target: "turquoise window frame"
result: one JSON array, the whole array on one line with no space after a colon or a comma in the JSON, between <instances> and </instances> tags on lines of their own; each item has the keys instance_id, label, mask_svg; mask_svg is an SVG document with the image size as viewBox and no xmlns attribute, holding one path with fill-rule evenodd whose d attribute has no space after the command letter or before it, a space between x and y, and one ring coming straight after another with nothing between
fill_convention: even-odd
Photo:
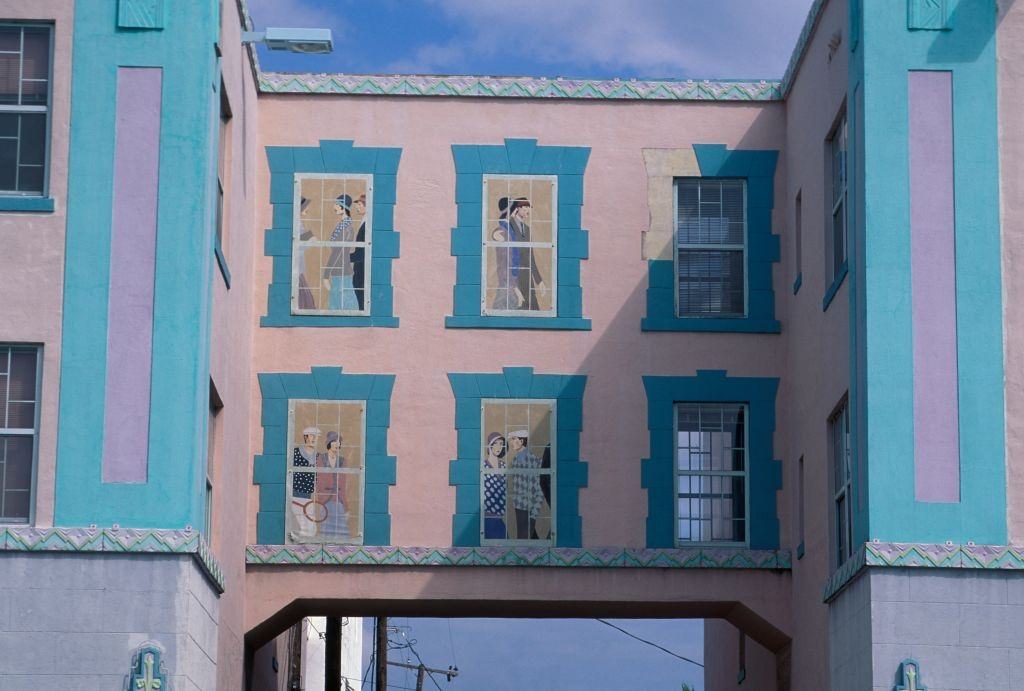
<instances>
[{"instance_id":1,"label":"turquoise window frame","mask_svg":"<svg viewBox=\"0 0 1024 691\"><path fill-rule=\"evenodd\" d=\"M780 262L780 237L772 233L772 212L774 205L774 178L779 152L775 150L730 150L720 144L694 144L694 148L701 178L741 179L746 181L747 238L746 243L746 315L733 317L679 317L676 310L675 231L673 227L673 258L648 260L647 312L641 323L641 330L647 332L707 332L780 333L781 326L775 315L775 298L772 277L772 264Z\"/></svg>"},{"instance_id":2,"label":"turquoise window frame","mask_svg":"<svg viewBox=\"0 0 1024 691\"><path fill-rule=\"evenodd\" d=\"M449 462L449 484L456 488L456 504L453 519L452 545L459 547L479 547L482 537L481 502L482 401L542 399L555 401L555 437L553 451L554 475L555 547L582 547L582 522L579 512L579 490L588 485L588 463L580 460L580 436L582 428L582 405L587 376L583 375L537 374L529 367L507 367L499 374L471 373L448 373L455 400L455 425L458 441L457 458Z\"/></svg>"},{"instance_id":3,"label":"turquoise window frame","mask_svg":"<svg viewBox=\"0 0 1024 691\"><path fill-rule=\"evenodd\" d=\"M590 147L538 146L536 139L505 139L503 145L452 145L456 176L457 227L452 228L451 253L456 259L456 283L453 290L453 311L445 320L446 328L546 329L554 330L591 330L591 320L583 317L580 263L589 257L588 231L581 228L581 212L583 201L583 178L590 154ZM483 175L557 175L556 316L502 316L482 314L481 266L483 243Z\"/></svg>"},{"instance_id":4,"label":"turquoise window frame","mask_svg":"<svg viewBox=\"0 0 1024 691\"><path fill-rule=\"evenodd\" d=\"M647 396L650 457L641 460L641 486L648 492L648 514L646 528L646 546L650 548L676 548L676 467L675 413L676 403L744 403L747 407L747 471L748 485L747 545L750 549L779 550L779 522L776 504L776 492L782 488L782 463L774 458L773 439L776 421L775 406L779 378L731 377L723 370L698 370L695 376L643 376Z\"/></svg>"},{"instance_id":5,"label":"turquoise window frame","mask_svg":"<svg viewBox=\"0 0 1024 691\"><path fill-rule=\"evenodd\" d=\"M384 374L344 374L341 367L313 367L310 373L259 373L258 377L262 399L261 423L263 428L263 453L254 457L253 484L259 486L259 511L257 515L257 544L285 544L285 505L288 459L287 455L288 435L287 425L289 401L297 399L327 401L365 401L365 461L362 545L388 546L391 539L391 517L389 511L389 488L396 484L397 458L387 454L391 409L391 397L396 375Z\"/></svg>"},{"instance_id":6,"label":"turquoise window frame","mask_svg":"<svg viewBox=\"0 0 1024 691\"><path fill-rule=\"evenodd\" d=\"M268 146L266 152L271 175L270 200L273 207L273 227L266 230L264 254L273 258L273 277L268 289L267 315L261 317L260 327L374 327L397 328L400 320L394 315L392 276L392 261L400 256L400 233L394 229L394 208L396 201L397 175L402 148L355 147L353 140L321 140L317 147L296 147ZM294 201L295 173L358 174L371 175L374 192L371 229L373 248L370 264L370 315L296 315L291 313Z\"/></svg>"}]
</instances>

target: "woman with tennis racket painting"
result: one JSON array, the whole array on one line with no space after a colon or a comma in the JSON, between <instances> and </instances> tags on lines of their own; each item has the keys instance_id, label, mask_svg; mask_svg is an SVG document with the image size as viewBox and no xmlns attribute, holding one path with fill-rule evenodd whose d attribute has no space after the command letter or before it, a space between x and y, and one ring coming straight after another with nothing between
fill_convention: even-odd
<instances>
[{"instance_id":1,"label":"woman with tennis racket painting","mask_svg":"<svg viewBox=\"0 0 1024 691\"><path fill-rule=\"evenodd\" d=\"M326 453L318 455L317 466L321 469L316 472L316 500L323 508L323 516L319 524L320 537L325 542L347 541L350 537L350 531L345 501L347 486L347 474L331 470L344 468L345 460L340 454L341 436L338 432L331 431L326 434Z\"/></svg>"},{"instance_id":2,"label":"woman with tennis racket painting","mask_svg":"<svg viewBox=\"0 0 1024 691\"><path fill-rule=\"evenodd\" d=\"M292 541L306 541L316 535L318 523L322 521L323 507L312 499L316 482L316 471L311 469L318 465L317 443L321 432L316 426L304 428L302 435L303 444L293 448L292 467L310 467L312 472L293 472L292 477L292 492L290 508L292 519L292 528L290 535Z\"/></svg>"}]
</instances>

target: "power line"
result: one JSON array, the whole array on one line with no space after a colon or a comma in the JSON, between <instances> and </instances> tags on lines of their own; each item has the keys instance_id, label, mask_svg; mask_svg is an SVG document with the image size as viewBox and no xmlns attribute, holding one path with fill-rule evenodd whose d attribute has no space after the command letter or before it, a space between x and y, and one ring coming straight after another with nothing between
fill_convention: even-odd
<instances>
[{"instance_id":1,"label":"power line","mask_svg":"<svg viewBox=\"0 0 1024 691\"><path fill-rule=\"evenodd\" d=\"M658 649L672 656L700 667L704 669L704 664L696 661L685 656L676 653L653 642L640 637L603 619L597 618L595 620L621 632L622 633L636 640Z\"/></svg>"}]
</instances>

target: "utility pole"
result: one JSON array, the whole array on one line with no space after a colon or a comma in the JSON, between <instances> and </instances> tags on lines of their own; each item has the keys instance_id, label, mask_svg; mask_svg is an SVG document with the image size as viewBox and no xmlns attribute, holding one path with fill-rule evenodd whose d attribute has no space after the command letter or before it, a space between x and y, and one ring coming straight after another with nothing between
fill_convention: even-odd
<instances>
[{"instance_id":1,"label":"utility pole","mask_svg":"<svg viewBox=\"0 0 1024 691\"><path fill-rule=\"evenodd\" d=\"M403 668L417 670L417 682L416 691L423 691L424 684L427 673L433 673L445 675L449 682L452 678L457 677L459 672L457 667L450 667L446 670L426 667L423 663L416 665L407 663L395 662L389 662L390 665Z\"/></svg>"},{"instance_id":2,"label":"utility pole","mask_svg":"<svg viewBox=\"0 0 1024 691\"><path fill-rule=\"evenodd\" d=\"M387 631L388 617L377 617L375 622L376 630L376 683L375 688L379 691L386 691L387 687L388 643Z\"/></svg>"},{"instance_id":3,"label":"utility pole","mask_svg":"<svg viewBox=\"0 0 1024 691\"><path fill-rule=\"evenodd\" d=\"M342 637L342 623L340 618L332 617L326 617L325 646L325 691L342 691L341 666L340 662Z\"/></svg>"}]
</instances>

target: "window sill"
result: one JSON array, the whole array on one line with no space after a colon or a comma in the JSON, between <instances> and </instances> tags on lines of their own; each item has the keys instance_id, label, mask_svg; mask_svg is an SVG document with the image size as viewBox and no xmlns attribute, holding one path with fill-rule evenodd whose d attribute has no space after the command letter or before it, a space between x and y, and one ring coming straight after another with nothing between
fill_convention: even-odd
<instances>
[{"instance_id":1,"label":"window sill","mask_svg":"<svg viewBox=\"0 0 1024 691\"><path fill-rule=\"evenodd\" d=\"M268 315L260 318L260 327L335 327L339 328L352 327L368 327L397 328L399 324L399 318L388 316L332 316L310 315L288 315L284 316Z\"/></svg>"},{"instance_id":2,"label":"window sill","mask_svg":"<svg viewBox=\"0 0 1024 691\"><path fill-rule=\"evenodd\" d=\"M776 334L781 332L780 321L774 320L743 318L678 318L648 317L641 320L641 330L645 332L711 332L734 333L765 333Z\"/></svg>"},{"instance_id":3,"label":"window sill","mask_svg":"<svg viewBox=\"0 0 1024 691\"><path fill-rule=\"evenodd\" d=\"M512 317L482 316L446 316L445 321L445 328L489 329L562 330L590 331L592 327L591 320L583 318L555 317Z\"/></svg>"},{"instance_id":4,"label":"window sill","mask_svg":"<svg viewBox=\"0 0 1024 691\"><path fill-rule=\"evenodd\" d=\"M794 282L792 289L794 296L798 293L802 285L802 273L797 275L797 276Z\"/></svg>"},{"instance_id":5,"label":"window sill","mask_svg":"<svg viewBox=\"0 0 1024 691\"><path fill-rule=\"evenodd\" d=\"M826 311L845 279L848 273L848 263L844 262L841 266L839 271L823 297L822 304L822 310Z\"/></svg>"},{"instance_id":6,"label":"window sill","mask_svg":"<svg viewBox=\"0 0 1024 691\"><path fill-rule=\"evenodd\" d=\"M231 276L226 259L220 247L215 247L215 255L220 272L224 280L227 289L231 289Z\"/></svg>"},{"instance_id":7,"label":"window sill","mask_svg":"<svg viewBox=\"0 0 1024 691\"><path fill-rule=\"evenodd\" d=\"M24 196L0 196L0 212L33 212L50 213L54 211L54 200L50 197Z\"/></svg>"}]
</instances>

